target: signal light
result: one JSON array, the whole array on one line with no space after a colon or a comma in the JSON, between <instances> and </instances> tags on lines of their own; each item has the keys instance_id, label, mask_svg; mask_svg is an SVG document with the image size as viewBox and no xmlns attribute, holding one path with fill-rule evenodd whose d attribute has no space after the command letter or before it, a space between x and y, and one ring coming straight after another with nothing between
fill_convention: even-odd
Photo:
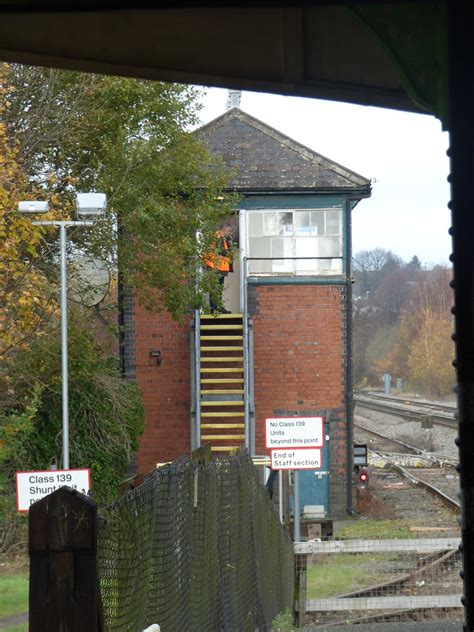
<instances>
[{"instance_id":1,"label":"signal light","mask_svg":"<svg viewBox=\"0 0 474 632\"><path fill-rule=\"evenodd\" d=\"M369 480L369 475L367 471L368 470L361 469L358 474L358 478L359 484L366 485L364 484L368 484Z\"/></svg>"}]
</instances>

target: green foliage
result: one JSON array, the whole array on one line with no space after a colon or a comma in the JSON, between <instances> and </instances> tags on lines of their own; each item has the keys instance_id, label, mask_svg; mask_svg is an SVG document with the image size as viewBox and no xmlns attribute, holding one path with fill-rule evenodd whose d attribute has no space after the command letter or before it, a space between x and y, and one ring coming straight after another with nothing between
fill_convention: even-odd
<instances>
[{"instance_id":1,"label":"green foliage","mask_svg":"<svg viewBox=\"0 0 474 632\"><path fill-rule=\"evenodd\" d=\"M204 252L209 248L215 233L232 208L233 200L222 194L227 179L218 163L188 130L198 121L200 91L192 87L165 83L12 65L8 75L10 91L6 96L9 104L5 117L10 135L19 141L18 159L32 182L39 183L59 215L71 213L74 191L100 190L108 195L108 215L90 229L71 231L70 240L78 248L86 248L88 253L104 258L123 272L125 282L136 289L146 306L155 309L167 308L174 317L203 306L205 296L211 287L216 294L216 274L207 269L198 274ZM54 268L50 250L44 248L45 268ZM49 242L54 237L44 230L45 241Z\"/></svg>"},{"instance_id":2,"label":"green foliage","mask_svg":"<svg viewBox=\"0 0 474 632\"><path fill-rule=\"evenodd\" d=\"M70 421L70 467L90 467L94 494L100 500L108 500L114 497L119 482L124 478L132 453L138 446L138 440L143 428L143 410L140 394L136 385L121 378L115 365L115 358L104 359L97 344L93 327L84 328L82 322L87 315L81 310L72 310L69 322L69 399ZM60 338L57 329L48 338L36 341L27 353L18 354L15 370L25 394L23 408L4 413L0 425L3 433L10 432L2 460L11 478L16 470L47 469L54 462L61 466L62 441L60 359Z\"/></svg>"},{"instance_id":3,"label":"green foliage","mask_svg":"<svg viewBox=\"0 0 474 632\"><path fill-rule=\"evenodd\" d=\"M309 566L307 570L307 585L308 599L327 598L347 593L377 584L385 579L389 579L390 575L381 573L377 563L381 558L381 554L345 554L339 553L321 558L315 566Z\"/></svg>"},{"instance_id":4,"label":"green foliage","mask_svg":"<svg viewBox=\"0 0 474 632\"><path fill-rule=\"evenodd\" d=\"M348 522L337 532L338 538L345 539L363 538L364 539L402 539L412 537L408 524L402 520L397 519L391 520L356 520Z\"/></svg>"},{"instance_id":5,"label":"green foliage","mask_svg":"<svg viewBox=\"0 0 474 632\"><path fill-rule=\"evenodd\" d=\"M294 632L296 628L295 628L293 620L293 616L288 607L283 613L279 613L275 618L272 623L272 632Z\"/></svg>"}]
</instances>

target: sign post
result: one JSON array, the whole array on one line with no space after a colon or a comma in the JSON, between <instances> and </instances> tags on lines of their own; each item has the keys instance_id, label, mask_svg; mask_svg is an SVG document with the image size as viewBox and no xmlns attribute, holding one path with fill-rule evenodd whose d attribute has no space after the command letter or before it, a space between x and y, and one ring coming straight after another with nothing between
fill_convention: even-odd
<instances>
[{"instance_id":1,"label":"sign post","mask_svg":"<svg viewBox=\"0 0 474 632\"><path fill-rule=\"evenodd\" d=\"M271 468L278 470L294 470L294 541L300 541L300 514L299 481L298 471L302 469L320 469L322 465L322 449L324 445L324 417L295 417L267 418L265 422L266 436L266 448L271 449Z\"/></svg>"},{"instance_id":2,"label":"sign post","mask_svg":"<svg viewBox=\"0 0 474 632\"><path fill-rule=\"evenodd\" d=\"M54 470L23 472L16 472L17 506L18 512L28 512L31 505L37 501L64 486L74 489L85 495L90 491L90 469L69 469L67 470Z\"/></svg>"}]
</instances>

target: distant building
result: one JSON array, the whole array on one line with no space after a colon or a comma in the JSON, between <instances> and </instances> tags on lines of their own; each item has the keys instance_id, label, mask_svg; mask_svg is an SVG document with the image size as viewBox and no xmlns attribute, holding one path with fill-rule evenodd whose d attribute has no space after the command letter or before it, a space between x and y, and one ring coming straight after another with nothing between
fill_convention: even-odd
<instances>
[{"instance_id":1,"label":"distant building","mask_svg":"<svg viewBox=\"0 0 474 632\"><path fill-rule=\"evenodd\" d=\"M352 432L350 300L351 211L360 199L371 196L369 180L309 149L235 107L195 132L214 154L219 155L232 174L229 188L239 194L238 227L239 257L225 282L225 306L231 313L216 318L197 314L186 324L174 322L167 313L153 314L131 301L125 306L127 375L136 379L142 389L146 410L146 424L137 458L138 469L144 473L160 462L169 461L207 441L217 456L246 444L252 454L265 455L265 418L324 416L325 445L322 451L322 468L302 474L302 505L322 505L326 514L333 517L345 513L352 500Z\"/></svg>"}]
</instances>

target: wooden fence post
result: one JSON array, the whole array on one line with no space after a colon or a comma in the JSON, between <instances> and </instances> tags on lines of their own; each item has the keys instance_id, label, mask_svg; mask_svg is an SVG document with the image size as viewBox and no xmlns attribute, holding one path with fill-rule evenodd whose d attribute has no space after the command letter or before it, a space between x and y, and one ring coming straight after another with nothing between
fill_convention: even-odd
<instances>
[{"instance_id":1,"label":"wooden fence post","mask_svg":"<svg viewBox=\"0 0 474 632\"><path fill-rule=\"evenodd\" d=\"M103 628L99 611L99 587L97 569L97 508L95 503L87 497L68 487L62 487L31 506L29 514L30 593L29 600L29 632L85 632L102 632Z\"/></svg>"}]
</instances>

